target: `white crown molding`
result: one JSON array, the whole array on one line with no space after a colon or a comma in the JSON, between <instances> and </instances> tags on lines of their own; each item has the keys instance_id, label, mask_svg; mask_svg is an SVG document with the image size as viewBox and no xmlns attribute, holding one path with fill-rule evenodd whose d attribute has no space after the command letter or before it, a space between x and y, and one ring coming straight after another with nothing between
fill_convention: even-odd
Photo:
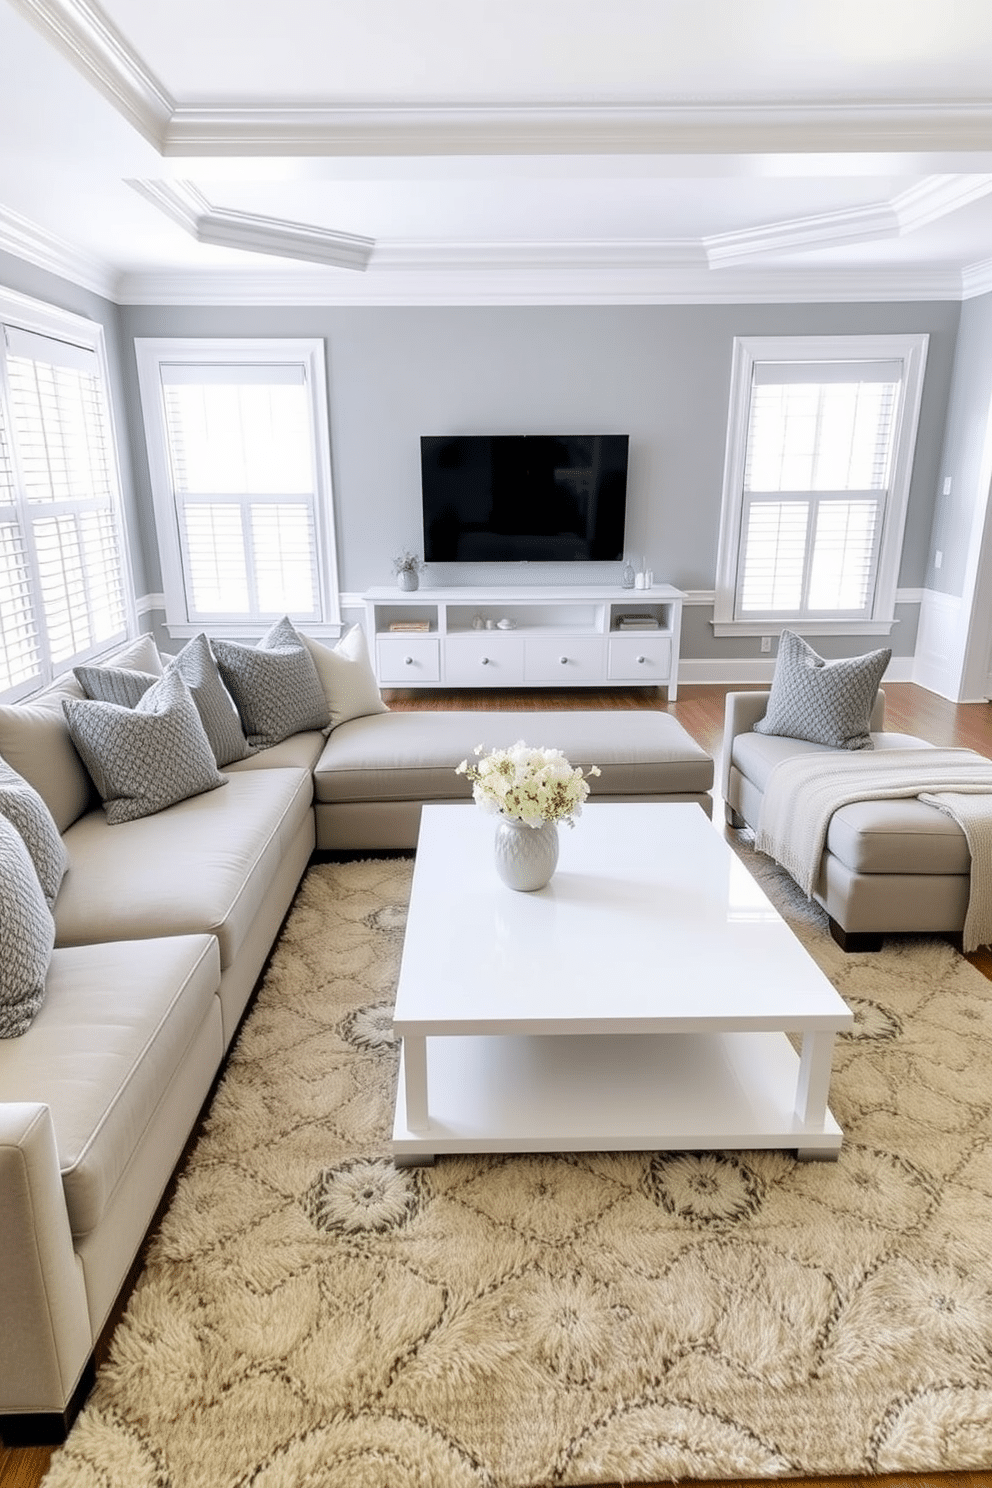
<instances>
[{"instance_id":1,"label":"white crown molding","mask_svg":"<svg viewBox=\"0 0 992 1488\"><path fill-rule=\"evenodd\" d=\"M992 291L992 258L970 265L966 266L962 273L962 291L961 298L967 300L987 293Z\"/></svg>"},{"instance_id":2,"label":"white crown molding","mask_svg":"<svg viewBox=\"0 0 992 1488\"><path fill-rule=\"evenodd\" d=\"M22 260L106 298L113 298L118 277L109 266L83 253L69 243L8 209L0 206L0 248Z\"/></svg>"},{"instance_id":3,"label":"white crown molding","mask_svg":"<svg viewBox=\"0 0 992 1488\"><path fill-rule=\"evenodd\" d=\"M830 102L816 105L794 102L739 101L717 105L471 106L464 105L392 107L370 104L350 107L178 105L164 134L163 153L169 156L306 155L390 155L692 153L914 152L987 149L992 129L992 108L985 101L893 104Z\"/></svg>"},{"instance_id":4,"label":"white crown molding","mask_svg":"<svg viewBox=\"0 0 992 1488\"><path fill-rule=\"evenodd\" d=\"M129 184L148 201L162 211L199 242L352 270L366 270L375 247L375 239L213 206L191 182L130 180Z\"/></svg>"},{"instance_id":5,"label":"white crown molding","mask_svg":"<svg viewBox=\"0 0 992 1488\"><path fill-rule=\"evenodd\" d=\"M905 233L915 231L988 195L992 190L992 175L986 174L931 175L892 199L890 204L898 219L900 232Z\"/></svg>"},{"instance_id":6,"label":"white crown molding","mask_svg":"<svg viewBox=\"0 0 992 1488\"><path fill-rule=\"evenodd\" d=\"M175 112L174 100L98 7L86 0L10 0L11 4L43 34L118 110L157 150L162 151L170 121Z\"/></svg>"},{"instance_id":7,"label":"white crown molding","mask_svg":"<svg viewBox=\"0 0 992 1488\"><path fill-rule=\"evenodd\" d=\"M731 100L722 104L473 107L469 106L384 107L374 103L347 108L257 104L248 99L237 105L179 105L92 0L10 0L17 10L34 24L163 155L467 154L716 152L985 151L992 132L992 107L986 99L906 99L881 103L868 100L827 99L815 104L790 100Z\"/></svg>"},{"instance_id":8,"label":"white crown molding","mask_svg":"<svg viewBox=\"0 0 992 1488\"><path fill-rule=\"evenodd\" d=\"M716 274L701 264L633 256L626 260L619 250L611 261L594 261L580 262L575 249L539 260L508 261L492 244L459 262L450 245L431 261L423 248L404 265L397 245L378 258L362 276L317 269L271 273L230 270L189 273L124 274L116 281L114 298L122 304L225 305L401 306L818 303L961 300L961 274L953 268L894 270L889 267L854 270L791 267L729 268Z\"/></svg>"},{"instance_id":9,"label":"white crown molding","mask_svg":"<svg viewBox=\"0 0 992 1488\"><path fill-rule=\"evenodd\" d=\"M899 221L891 205L883 203L860 208L840 210L733 232L708 236L702 240L708 262L716 269L761 256L808 251L898 236Z\"/></svg>"}]
</instances>

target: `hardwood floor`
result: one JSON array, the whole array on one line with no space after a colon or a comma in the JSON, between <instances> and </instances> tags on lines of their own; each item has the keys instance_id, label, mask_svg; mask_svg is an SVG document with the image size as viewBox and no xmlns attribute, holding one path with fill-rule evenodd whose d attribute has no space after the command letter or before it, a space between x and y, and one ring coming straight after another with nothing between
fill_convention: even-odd
<instances>
[{"instance_id":1,"label":"hardwood floor","mask_svg":"<svg viewBox=\"0 0 992 1488\"><path fill-rule=\"evenodd\" d=\"M595 710L653 708L671 713L718 762L721 750L725 696L730 687L688 686L680 688L678 701L670 705L661 693L643 689L480 691L387 693L389 706L395 710L432 709L490 709L502 711L523 711L562 708ZM886 724L890 729L917 735L934 744L969 747L992 759L992 704L953 704L912 684L886 684ZM894 1488L992 1488L992 1461L988 1470L953 1473L901 1474L888 1477L844 1477L790 1480L796 1484L811 1484L816 1488L871 1488L887 1484ZM46 1448L0 1449L0 1488L38 1488L51 1460L51 1450ZM969 958L992 981L992 953L985 951ZM102 1338L97 1360L105 1356L113 1327ZM758 1483L727 1483L724 1488L759 1488ZM767 1488L767 1480L760 1480L760 1487ZM184 1488L178 1483L167 1488Z\"/></svg>"}]
</instances>

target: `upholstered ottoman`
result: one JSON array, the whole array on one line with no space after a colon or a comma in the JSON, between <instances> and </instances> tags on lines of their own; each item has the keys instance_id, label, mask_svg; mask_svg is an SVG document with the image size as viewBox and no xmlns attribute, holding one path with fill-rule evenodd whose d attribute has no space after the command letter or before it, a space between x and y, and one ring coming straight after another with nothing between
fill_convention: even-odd
<instances>
[{"instance_id":1,"label":"upholstered ottoman","mask_svg":"<svg viewBox=\"0 0 992 1488\"><path fill-rule=\"evenodd\" d=\"M834 939L846 950L877 950L885 933L908 932L944 933L961 931L968 908L971 860L967 840L956 822L942 811L914 798L858 801L841 807L832 815L813 897L827 910ZM726 700L722 788L729 825L757 827L766 784L777 763L798 753L831 753L825 745L755 732L753 724L765 715L768 692L729 693ZM927 742L914 736L884 731L884 693L879 693L871 720L871 737L875 751L927 748Z\"/></svg>"},{"instance_id":2,"label":"upholstered ottoman","mask_svg":"<svg viewBox=\"0 0 992 1488\"><path fill-rule=\"evenodd\" d=\"M586 769L595 764L601 773L589 780L593 797L616 801L692 801L710 812L714 761L671 715L651 710L506 712L413 710L378 713L344 722L332 731L313 772L318 849L415 847L423 803L470 801L472 785L454 769L481 744L486 748L506 747L522 739L531 746L560 748L572 764Z\"/></svg>"}]
</instances>

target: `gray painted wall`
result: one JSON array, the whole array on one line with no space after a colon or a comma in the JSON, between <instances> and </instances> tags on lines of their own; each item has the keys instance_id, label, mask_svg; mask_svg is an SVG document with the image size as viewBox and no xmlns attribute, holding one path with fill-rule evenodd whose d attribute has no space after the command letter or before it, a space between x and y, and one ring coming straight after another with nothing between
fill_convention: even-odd
<instances>
[{"instance_id":1,"label":"gray painted wall","mask_svg":"<svg viewBox=\"0 0 992 1488\"><path fill-rule=\"evenodd\" d=\"M981 489L981 465L992 409L992 293L965 302L962 306L937 492L925 584L931 590L959 597L963 596L974 512L984 506L988 492ZM951 493L946 496L941 492L945 476L951 480ZM936 552L943 553L940 570L935 567Z\"/></svg>"},{"instance_id":2,"label":"gray painted wall","mask_svg":"<svg viewBox=\"0 0 992 1488\"><path fill-rule=\"evenodd\" d=\"M916 460L899 586L921 588L927 567L939 461L960 307L956 302L905 304L470 308L280 308L120 307L125 346L138 336L319 335L326 340L332 455L341 589L354 592L390 580L392 556L402 548L421 549L419 435L454 432L622 432L631 435L628 505L628 550L646 556L657 578L691 590L713 590L715 574L733 336L927 331L931 337ZM430 582L613 581L618 568L483 566L432 571ZM705 609L687 617L684 655L711 657L756 655L758 642L714 642ZM138 498L150 505L140 417L131 417ZM912 654L916 613L892 635L897 654ZM851 638L839 655L871 648L879 640Z\"/></svg>"},{"instance_id":3,"label":"gray painted wall","mask_svg":"<svg viewBox=\"0 0 992 1488\"><path fill-rule=\"evenodd\" d=\"M954 302L894 304L452 308L222 307L120 306L0 252L0 284L95 319L105 327L136 589L139 597L162 589L132 346L135 336L319 336L325 339L341 589L353 593L390 580L392 556L403 547L420 549L419 438L423 432L627 432L631 437L627 549L646 556L657 577L691 590L712 590L714 583L733 336L928 331L930 343L919 437L899 583L904 589L933 585L932 549L943 544L942 583L955 593L970 529L960 510L977 439L975 407L992 399L992 354L988 353L992 295L961 306ZM575 582L616 579L614 566L485 566L432 572L431 582ZM685 617L683 655L703 659L745 659L757 654L757 640L713 640L706 607L691 606ZM897 656L913 654L916 606L902 606L891 642ZM953 502L936 507L939 479L952 462L961 467ZM878 645L878 637L840 641L835 654L848 654ZM947 412L960 318L962 333L950 418Z\"/></svg>"}]
</instances>

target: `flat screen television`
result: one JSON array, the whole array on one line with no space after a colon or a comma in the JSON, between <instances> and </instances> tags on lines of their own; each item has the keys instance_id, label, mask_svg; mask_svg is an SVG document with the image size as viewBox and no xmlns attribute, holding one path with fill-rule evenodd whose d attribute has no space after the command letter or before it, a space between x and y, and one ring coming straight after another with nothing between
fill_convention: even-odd
<instances>
[{"instance_id":1,"label":"flat screen television","mask_svg":"<svg viewBox=\"0 0 992 1488\"><path fill-rule=\"evenodd\" d=\"M628 435L521 435L461 436L422 436L421 447L424 554L425 562L532 562L619 561L624 549L628 448Z\"/></svg>"}]
</instances>

